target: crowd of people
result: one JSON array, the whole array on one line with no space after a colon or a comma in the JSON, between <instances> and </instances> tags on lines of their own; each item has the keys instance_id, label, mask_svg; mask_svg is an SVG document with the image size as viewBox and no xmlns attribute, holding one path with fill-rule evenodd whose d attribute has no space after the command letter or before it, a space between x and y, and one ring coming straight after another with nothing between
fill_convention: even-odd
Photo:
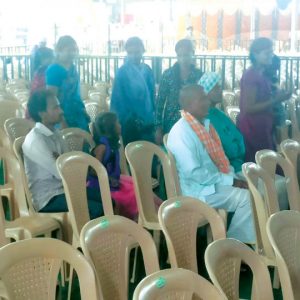
<instances>
[{"instance_id":1,"label":"crowd of people","mask_svg":"<svg viewBox=\"0 0 300 300\"><path fill-rule=\"evenodd\" d=\"M191 40L185 39L178 41L175 48L177 62L162 74L157 94L156 95L154 76L150 67L143 62L144 44L139 37L131 37L125 44L127 55L124 63L119 69L114 80L111 98L110 111L99 114L92 126L92 133L96 146L90 154L97 158L107 169L112 196L117 212L129 218L136 219L138 212L133 183L131 177L121 175L119 149L121 136L125 146L131 142L141 140L149 141L163 147L163 136L168 133L167 148L174 155L181 188L183 195L194 197L215 208L222 208L234 214L228 230L228 236L250 244L255 243L255 235L249 190L242 172L242 164L246 162L255 162L255 154L258 150L267 149L275 150L275 127L281 112L282 102L289 99L291 94L278 88L278 57L274 56L272 41L266 38L259 38L253 41L250 50L251 65L243 74L240 85L240 111L236 126L226 114L216 106L222 102L221 76L214 72L203 73L194 63L194 46ZM75 62L78 51L77 43L71 36L63 36L58 41L54 52L50 49L43 47L37 50L38 61L32 82L31 96L28 102L27 116L37 123L26 137L23 147L26 171L36 210L46 212L68 211L61 178L56 169L56 158L66 150L58 130L67 127L76 127L89 131L90 120L80 95L80 79L75 66ZM87 193L90 216L94 218L103 214L98 182L91 171L87 179ZM153 200L158 207L162 201L154 194Z\"/></svg>"}]
</instances>

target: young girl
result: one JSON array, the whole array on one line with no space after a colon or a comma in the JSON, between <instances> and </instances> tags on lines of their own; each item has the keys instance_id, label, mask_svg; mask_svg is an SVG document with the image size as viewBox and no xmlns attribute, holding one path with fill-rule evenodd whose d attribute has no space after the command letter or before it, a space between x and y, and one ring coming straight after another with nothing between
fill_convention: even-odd
<instances>
[{"instance_id":1,"label":"young girl","mask_svg":"<svg viewBox=\"0 0 300 300\"><path fill-rule=\"evenodd\" d=\"M108 173L112 198L115 202L120 215L122 215L131 219L136 219L138 212L133 181L130 176L121 175L120 164L120 157L119 150L120 142L119 137L121 132L121 128L115 113L109 112L105 112L98 115L93 125L93 135L96 146L92 154L104 165ZM89 175L88 182L88 187L98 188L98 179L91 175ZM154 200L157 205L161 204L161 200L155 197Z\"/></svg>"}]
</instances>

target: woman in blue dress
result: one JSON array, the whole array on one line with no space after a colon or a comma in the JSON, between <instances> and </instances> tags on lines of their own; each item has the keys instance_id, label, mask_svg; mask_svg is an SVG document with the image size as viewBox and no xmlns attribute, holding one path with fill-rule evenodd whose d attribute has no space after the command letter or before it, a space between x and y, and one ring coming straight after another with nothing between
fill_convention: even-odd
<instances>
[{"instance_id":1,"label":"woman in blue dress","mask_svg":"<svg viewBox=\"0 0 300 300\"><path fill-rule=\"evenodd\" d=\"M87 131L89 130L88 126L90 119L86 112L85 108L80 95L80 82L79 75L76 69L74 62L78 54L78 47L76 41L70 36L61 36L58 41L55 49L56 59L55 63L49 66L46 72L46 82L47 88L51 89L57 96L60 102L61 108L63 109L65 121L67 127L77 127Z\"/></svg>"}]
</instances>

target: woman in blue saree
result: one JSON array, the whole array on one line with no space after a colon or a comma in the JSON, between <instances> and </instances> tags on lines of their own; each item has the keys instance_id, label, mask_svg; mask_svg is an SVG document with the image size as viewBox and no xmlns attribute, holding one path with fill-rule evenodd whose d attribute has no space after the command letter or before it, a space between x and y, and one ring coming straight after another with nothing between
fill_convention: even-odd
<instances>
[{"instance_id":1,"label":"woman in blue saree","mask_svg":"<svg viewBox=\"0 0 300 300\"><path fill-rule=\"evenodd\" d=\"M69 36L63 36L58 41L55 49L56 57L56 62L48 67L46 74L46 82L47 88L51 89L57 96L64 114L65 121L67 127L77 127L87 131L89 130L88 125L90 119L85 110L85 108L80 95L80 81L74 61L78 55L78 47L75 40Z\"/></svg>"}]
</instances>

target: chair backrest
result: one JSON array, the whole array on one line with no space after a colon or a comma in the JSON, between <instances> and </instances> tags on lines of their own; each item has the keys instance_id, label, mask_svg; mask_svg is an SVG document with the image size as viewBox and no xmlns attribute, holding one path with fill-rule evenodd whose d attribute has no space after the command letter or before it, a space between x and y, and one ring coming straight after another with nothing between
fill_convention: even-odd
<instances>
[{"instance_id":1,"label":"chair backrest","mask_svg":"<svg viewBox=\"0 0 300 300\"><path fill-rule=\"evenodd\" d=\"M4 161L4 166L6 178L6 183L11 184L13 188L14 201L15 201L14 205L18 210L20 216L28 216L29 214L28 206L26 198L23 180L21 166L17 158L6 148L0 147L0 160Z\"/></svg>"},{"instance_id":2,"label":"chair backrest","mask_svg":"<svg viewBox=\"0 0 300 300\"><path fill-rule=\"evenodd\" d=\"M292 139L294 139L300 142L300 134L299 123L298 119L297 112L299 109L299 96L292 96L292 97L289 102L289 107L290 111L289 111L292 124Z\"/></svg>"},{"instance_id":3,"label":"chair backrest","mask_svg":"<svg viewBox=\"0 0 300 300\"><path fill-rule=\"evenodd\" d=\"M4 129L4 124L7 119L19 116L22 116L23 112L23 110L22 106L18 101L8 100L2 100L4 101L0 101L0 128Z\"/></svg>"},{"instance_id":4,"label":"chair backrest","mask_svg":"<svg viewBox=\"0 0 300 300\"><path fill-rule=\"evenodd\" d=\"M69 151L83 151L86 145L87 145L89 149L87 150L91 151L95 146L95 144L92 135L87 132L81 129L77 128L67 128L62 130L61 131L61 135L67 146Z\"/></svg>"},{"instance_id":5,"label":"chair backrest","mask_svg":"<svg viewBox=\"0 0 300 300\"><path fill-rule=\"evenodd\" d=\"M23 118L10 118L5 121L4 126L5 131L9 138L11 142L12 143L13 143L15 139L22 136L26 136L30 130L34 127L34 123L31 121L27 119Z\"/></svg>"},{"instance_id":6,"label":"chair backrest","mask_svg":"<svg viewBox=\"0 0 300 300\"><path fill-rule=\"evenodd\" d=\"M11 149L11 144L9 139L7 135L4 130L5 129L0 128L0 146L3 147L10 149Z\"/></svg>"},{"instance_id":7,"label":"chair backrest","mask_svg":"<svg viewBox=\"0 0 300 300\"><path fill-rule=\"evenodd\" d=\"M51 300L55 299L57 281L62 262L67 262L73 267L78 275L81 295L81 299L90 300L95 300L100 299L98 295L101 294L97 289L95 274L93 268L83 255L71 246L59 240L47 238L35 238L24 240L10 244L0 248L0 277L5 286L10 299L15 300L28 299Z\"/></svg>"},{"instance_id":8,"label":"chair backrest","mask_svg":"<svg viewBox=\"0 0 300 300\"><path fill-rule=\"evenodd\" d=\"M237 106L226 106L226 108L225 109L227 114L234 123L236 123L237 117L240 112L240 108Z\"/></svg>"},{"instance_id":9,"label":"chair backrest","mask_svg":"<svg viewBox=\"0 0 300 300\"><path fill-rule=\"evenodd\" d=\"M248 265L251 269L253 276L252 291L252 295L251 299L262 300L273 300L272 286L269 272L267 266L261 257L257 254L248 246L237 240L231 239L225 239L221 240L218 240L208 245L205 254L205 262L208 273L214 285L230 300L239 300L239 282L241 261Z\"/></svg>"},{"instance_id":10,"label":"chair backrest","mask_svg":"<svg viewBox=\"0 0 300 300\"><path fill-rule=\"evenodd\" d=\"M86 111L90 117L91 118L91 122L95 122L95 120L98 114L103 111L107 111L102 107L101 107L99 103L93 102L89 102L85 104Z\"/></svg>"},{"instance_id":11,"label":"chair backrest","mask_svg":"<svg viewBox=\"0 0 300 300\"><path fill-rule=\"evenodd\" d=\"M133 178L139 213L139 217L141 221L144 224L150 223L158 225L158 217L153 198L151 171L152 167L152 163L154 156L157 156L161 163L165 180L167 195L172 195L176 190L176 186L170 166L170 159L166 153L158 146L152 143L144 141L139 141L128 144L125 149L125 153L130 166L131 172Z\"/></svg>"},{"instance_id":12,"label":"chair backrest","mask_svg":"<svg viewBox=\"0 0 300 300\"><path fill-rule=\"evenodd\" d=\"M226 238L226 230L223 219L216 211L201 200L183 196L181 197L174 197L163 202L159 209L158 218L166 239L171 267L177 267L191 270L198 273L197 260L197 251L196 247L197 231L198 227L205 225L208 223L211 228L213 240Z\"/></svg>"},{"instance_id":13,"label":"chair backrest","mask_svg":"<svg viewBox=\"0 0 300 300\"><path fill-rule=\"evenodd\" d=\"M181 191L178 174L176 167L176 163L175 158L171 151L169 149L167 145L168 138L168 134L165 134L163 138L164 147L166 148L170 161L170 165L172 172L173 175L172 175L175 185L175 189L174 194L170 195L167 195L168 197L169 198L181 195L182 194Z\"/></svg>"},{"instance_id":14,"label":"chair backrest","mask_svg":"<svg viewBox=\"0 0 300 300\"><path fill-rule=\"evenodd\" d=\"M281 150L288 161L291 167L294 167L295 171L297 175L298 181L298 186L300 186L300 180L299 182L300 176L300 146L299 142L295 141L296 140L286 139L288 140L284 140L280 145Z\"/></svg>"},{"instance_id":15,"label":"chair backrest","mask_svg":"<svg viewBox=\"0 0 300 300\"><path fill-rule=\"evenodd\" d=\"M236 97L234 93L235 92L227 91L223 91L223 99L224 107L230 106L234 106L238 103L236 103L236 99L235 99Z\"/></svg>"},{"instance_id":16,"label":"chair backrest","mask_svg":"<svg viewBox=\"0 0 300 300\"><path fill-rule=\"evenodd\" d=\"M67 201L69 213L72 225L74 235L79 241L80 232L82 228L90 219L87 201L86 182L87 175L90 168L94 170L98 178L103 207L105 215L113 215L113 209L108 178L107 172L104 166L95 158L90 155L83 152L75 151L63 154L59 156L56 162L59 173L62 179Z\"/></svg>"},{"instance_id":17,"label":"chair backrest","mask_svg":"<svg viewBox=\"0 0 300 300\"><path fill-rule=\"evenodd\" d=\"M295 300L300 298L300 261L299 257L300 249L300 213L296 211L281 211L271 216L267 224L267 232L271 243L275 251L281 285L284 299Z\"/></svg>"},{"instance_id":18,"label":"chair backrest","mask_svg":"<svg viewBox=\"0 0 300 300\"><path fill-rule=\"evenodd\" d=\"M269 217L272 214L279 211L279 207L276 189L275 186L274 181L268 173L258 165L254 163L246 163L242 165L243 173L245 176L249 187L251 199L256 235L256 246L255 248L258 253L266 258L267 260L270 259L270 265L275 259L274 252L267 236L266 229L266 224Z\"/></svg>"},{"instance_id":19,"label":"chair backrest","mask_svg":"<svg viewBox=\"0 0 300 300\"><path fill-rule=\"evenodd\" d=\"M163 300L167 299L178 300L212 300L210 299L219 300L224 300L226 299L209 281L197 274L189 270L177 268L162 270L148 276L141 281L136 288L133 296L133 300Z\"/></svg>"},{"instance_id":20,"label":"chair backrest","mask_svg":"<svg viewBox=\"0 0 300 300\"><path fill-rule=\"evenodd\" d=\"M284 174L285 184L288 196L289 204L291 209L300 211L300 194L297 176L295 169L285 158L285 157L271 150L262 150L257 152L255 156L257 164L267 171L272 178L275 186L275 181L276 169L279 165L282 169Z\"/></svg>"},{"instance_id":21,"label":"chair backrest","mask_svg":"<svg viewBox=\"0 0 300 300\"><path fill-rule=\"evenodd\" d=\"M15 154L19 162L20 168L20 173L22 177L23 185L25 192L27 203L29 210L30 213L34 213L35 211L32 200L32 195L30 191L27 177L25 171L24 160L22 146L25 140L25 136L17 138L14 142L13 147L13 149Z\"/></svg>"},{"instance_id":22,"label":"chair backrest","mask_svg":"<svg viewBox=\"0 0 300 300\"><path fill-rule=\"evenodd\" d=\"M138 245L141 249L145 266L146 276L159 270L159 264L155 244L149 232L136 223L126 218L119 216L106 216L91 221L84 226L81 232L80 239L81 247L86 257L93 263L101 285L103 293L105 299L123 300L128 299L128 285L129 263L130 249Z\"/></svg>"}]
</instances>

